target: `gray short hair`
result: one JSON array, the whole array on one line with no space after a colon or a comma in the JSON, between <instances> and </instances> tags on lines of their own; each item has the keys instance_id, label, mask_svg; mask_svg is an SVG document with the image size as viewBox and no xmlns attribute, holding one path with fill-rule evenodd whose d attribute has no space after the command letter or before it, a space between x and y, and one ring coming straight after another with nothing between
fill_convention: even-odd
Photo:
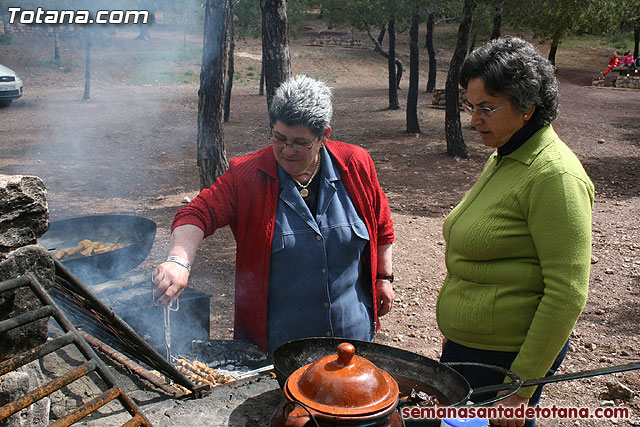
<instances>
[{"instance_id":1,"label":"gray short hair","mask_svg":"<svg viewBox=\"0 0 640 427\"><path fill-rule=\"evenodd\" d=\"M332 96L331 89L322 82L304 75L297 75L288 79L278 88L271 101L269 116L272 127L278 120L288 126L295 126L300 125L308 127L315 135L321 137L329 127L333 112L332 105Z\"/></svg>"},{"instance_id":2,"label":"gray short hair","mask_svg":"<svg viewBox=\"0 0 640 427\"><path fill-rule=\"evenodd\" d=\"M479 77L483 79L488 92L494 94L499 94L505 97L519 110L525 111L532 107L537 106L531 120L536 124L541 126L550 123L557 117L559 92L554 67L548 60L542 57L533 45L521 39L513 37L506 37L490 41L473 51L466 59L461 69L460 80L461 86L466 89L470 79Z\"/></svg>"}]
</instances>

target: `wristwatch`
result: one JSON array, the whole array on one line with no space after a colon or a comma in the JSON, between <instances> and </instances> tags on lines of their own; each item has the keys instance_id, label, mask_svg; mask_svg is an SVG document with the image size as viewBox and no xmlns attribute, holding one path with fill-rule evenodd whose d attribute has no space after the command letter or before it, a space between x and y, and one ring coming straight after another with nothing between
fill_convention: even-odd
<instances>
[{"instance_id":1,"label":"wristwatch","mask_svg":"<svg viewBox=\"0 0 640 427\"><path fill-rule=\"evenodd\" d=\"M380 279L387 280L391 283L395 282L394 281L394 275L393 273L389 275L382 274L378 274L376 277L376 279Z\"/></svg>"}]
</instances>

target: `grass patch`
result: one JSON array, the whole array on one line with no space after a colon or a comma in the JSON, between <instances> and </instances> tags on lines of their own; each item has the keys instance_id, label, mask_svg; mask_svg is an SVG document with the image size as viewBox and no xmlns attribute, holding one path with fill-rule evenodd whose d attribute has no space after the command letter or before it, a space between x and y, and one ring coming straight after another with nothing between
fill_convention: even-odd
<instances>
[{"instance_id":1,"label":"grass patch","mask_svg":"<svg viewBox=\"0 0 640 427\"><path fill-rule=\"evenodd\" d=\"M42 66L40 67L55 69L59 70L65 73L69 73L74 69L79 66L79 63L68 58L61 58L57 59L51 58L41 61L39 65Z\"/></svg>"}]
</instances>

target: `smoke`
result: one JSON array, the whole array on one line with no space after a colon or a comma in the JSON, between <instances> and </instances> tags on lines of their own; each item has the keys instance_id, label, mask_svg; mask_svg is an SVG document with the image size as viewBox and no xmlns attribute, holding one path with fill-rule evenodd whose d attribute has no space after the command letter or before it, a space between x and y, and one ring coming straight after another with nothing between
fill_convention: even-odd
<instances>
[{"instance_id":1,"label":"smoke","mask_svg":"<svg viewBox=\"0 0 640 427\"><path fill-rule=\"evenodd\" d=\"M0 110L0 144L3 153L0 157L0 169L4 174L35 175L42 178L46 186L51 221L101 214L123 214L150 215L152 210L162 208L175 212L184 196L196 194L199 184L195 162L198 93L202 40L199 2L185 0L154 11L155 22L148 27L148 39L138 38L142 27L134 25L80 25L59 27L60 59L54 60L53 35L48 25L15 26L21 30L11 36L11 45L0 45L0 63L14 69L24 80L24 96L7 108ZM126 291L98 295L137 331L146 336L160 349L163 345L162 308L153 306L151 299L151 284L149 279L139 290L148 294L129 300ZM172 335L177 347L194 339L209 340L209 297L190 294L189 290L183 294L180 311L172 313ZM71 269L86 284L91 286L124 274L119 265L113 264L115 270L97 273L90 264ZM131 2L78 1L68 3L78 10L110 10L131 8ZM85 79L85 34L89 29L91 33L90 65L91 85L90 100L82 101ZM50 2L17 2L15 6L46 9ZM59 242L53 246L73 246L87 235ZM151 9L155 2L137 2L137 9ZM122 238L128 243L137 242L136 236L130 233ZM170 223L160 223L159 227L167 234ZM193 176L192 180L186 183L183 176ZM112 236L106 243L117 243ZM166 246L159 250L166 254Z\"/></svg>"},{"instance_id":2,"label":"smoke","mask_svg":"<svg viewBox=\"0 0 640 427\"><path fill-rule=\"evenodd\" d=\"M134 25L80 25L59 27L61 60L53 61L53 38L46 25L29 25L31 33L12 37L13 45L1 48L0 62L8 64L24 79L24 95L9 108L1 111L8 138L4 142L9 150L10 162L0 160L3 173L38 175L47 184L52 220L81 215L87 211L98 213L142 211L154 198L185 187L176 174L194 166L197 123L197 105L202 39L197 29L199 13L184 14L178 5L172 11L155 11L155 23L149 26L149 40L137 39L141 27ZM91 31L91 98L83 102L85 61L85 32ZM103 1L98 3L91 2L90 11L117 9L117 4ZM193 169L193 187L197 188L197 170ZM193 158L194 162L184 163L183 158ZM185 24L188 31L185 42Z\"/></svg>"}]
</instances>

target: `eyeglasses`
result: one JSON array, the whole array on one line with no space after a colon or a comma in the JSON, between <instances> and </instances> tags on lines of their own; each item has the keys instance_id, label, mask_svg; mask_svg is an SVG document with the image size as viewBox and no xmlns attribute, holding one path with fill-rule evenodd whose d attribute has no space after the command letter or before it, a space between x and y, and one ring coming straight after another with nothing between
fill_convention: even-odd
<instances>
[{"instance_id":1,"label":"eyeglasses","mask_svg":"<svg viewBox=\"0 0 640 427\"><path fill-rule=\"evenodd\" d=\"M311 149L313 145L318 138L319 137L315 137L312 141L297 142L287 143L285 139L281 139L271 136L269 139L271 143L275 146L279 148L283 148L286 146L288 146L294 150L300 152Z\"/></svg>"},{"instance_id":2,"label":"eyeglasses","mask_svg":"<svg viewBox=\"0 0 640 427\"><path fill-rule=\"evenodd\" d=\"M486 107L476 108L468 104L463 104L465 111L470 115L476 113L480 116L485 118L489 118L493 116L495 112L505 107L505 105L500 106L494 109Z\"/></svg>"}]
</instances>

